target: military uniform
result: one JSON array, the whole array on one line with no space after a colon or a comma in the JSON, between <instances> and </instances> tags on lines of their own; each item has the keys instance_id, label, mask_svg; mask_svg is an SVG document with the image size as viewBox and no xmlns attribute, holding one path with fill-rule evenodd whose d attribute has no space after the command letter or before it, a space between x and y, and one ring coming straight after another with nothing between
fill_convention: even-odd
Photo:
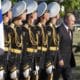
<instances>
[{"instance_id":1,"label":"military uniform","mask_svg":"<svg viewBox=\"0 0 80 80\"><path fill-rule=\"evenodd\" d=\"M59 37L56 30L56 26L55 26L58 19L58 15L60 10L60 5L56 2L50 2L52 3L48 4L48 8L49 14L50 19L46 28L48 37L48 49L46 59L46 71L48 75L48 80L53 80L54 75L54 71L56 67L56 65L58 62L59 46Z\"/></svg>"},{"instance_id":2,"label":"military uniform","mask_svg":"<svg viewBox=\"0 0 80 80\"><path fill-rule=\"evenodd\" d=\"M4 40L5 44L5 51L4 49L5 53L5 58L4 56L5 61L3 62L5 62L5 66L6 74L5 75L7 79L8 77L8 63L9 57L11 54L11 36L12 30L11 30L9 25L5 25L4 23L4 32L5 42Z\"/></svg>"},{"instance_id":3,"label":"military uniform","mask_svg":"<svg viewBox=\"0 0 80 80\"><path fill-rule=\"evenodd\" d=\"M40 61L39 64L39 65L42 70L45 66L45 54L47 51L47 40L46 31L46 27L44 26L40 23L39 22L37 28L38 40L38 53L40 54L40 58L42 58L38 61ZM39 59L39 58L38 57L38 59Z\"/></svg>"},{"instance_id":4,"label":"military uniform","mask_svg":"<svg viewBox=\"0 0 80 80\"><path fill-rule=\"evenodd\" d=\"M37 39L36 35L37 37L36 32L36 26L34 24L34 20L37 19L35 17L37 16L33 15L37 13L36 12L38 5L36 1L31 1L28 3L27 1L28 6L27 7L27 14L28 18L25 20L27 20L23 28L23 50L22 63L23 77L28 80L33 79L33 78L35 75L35 56L37 52ZM33 21L33 22L31 21L32 19Z\"/></svg>"},{"instance_id":5,"label":"military uniform","mask_svg":"<svg viewBox=\"0 0 80 80\"><path fill-rule=\"evenodd\" d=\"M38 28L37 30L38 36L38 50L40 50L40 54L43 54L41 55L45 56L45 54L47 51L47 41L46 28L46 21L45 23L40 20L42 19L40 18L43 18L45 13L49 13L47 11L47 4L44 2L43 2L39 4L37 12L38 14L39 21L38 22L38 26L37 24ZM41 68L44 68L45 64L45 59L40 59L42 60L41 63L42 61ZM44 17L43 21L45 19ZM42 24L44 23L44 25ZM47 17L47 16L46 15L46 17ZM44 58L45 58L46 57L44 57Z\"/></svg>"},{"instance_id":6,"label":"military uniform","mask_svg":"<svg viewBox=\"0 0 80 80\"><path fill-rule=\"evenodd\" d=\"M10 77L11 79L15 78L19 78L19 72L21 60L22 46L22 33L21 35L22 30L20 26L16 26L16 25L12 23L11 26L12 31L11 38L11 55L9 57L9 67L8 67L10 71ZM17 73L16 74L16 75L13 74Z\"/></svg>"},{"instance_id":7,"label":"military uniform","mask_svg":"<svg viewBox=\"0 0 80 80\"><path fill-rule=\"evenodd\" d=\"M20 1L14 5L12 9L13 16L12 14L13 18L13 20L11 25L10 26L12 30L11 39L11 54L9 58L9 63L10 77L11 80L19 80L20 74L20 69L22 54L23 44L22 29L22 18L20 18L23 13L25 13L26 9L26 4L24 1Z\"/></svg>"},{"instance_id":8,"label":"military uniform","mask_svg":"<svg viewBox=\"0 0 80 80\"><path fill-rule=\"evenodd\" d=\"M57 55L59 49L58 46L59 46L58 43L58 37L55 26L50 23L46 28L48 37L48 45L47 58L46 56L47 63L46 67L50 67L48 66L53 65L54 69L56 65Z\"/></svg>"},{"instance_id":9,"label":"military uniform","mask_svg":"<svg viewBox=\"0 0 80 80\"><path fill-rule=\"evenodd\" d=\"M11 16L11 14L10 14L6 17L7 13L10 12L12 4L11 4L11 1L8 0L8 1L2 1L2 5L1 6L2 6L3 22L4 24L3 24L3 29L4 29L4 54L0 56L0 61L2 62L0 64L2 63L3 66L1 67L1 69L4 69L1 73L0 75L0 80L3 80L7 78L7 72L8 72L7 66L8 66L8 58L10 54L10 47L11 47L11 31L8 23L9 23L9 20L8 21L5 20L7 17ZM10 18L9 18L10 19ZM1 71L1 70L0 70ZM4 75L5 74L5 75Z\"/></svg>"},{"instance_id":10,"label":"military uniform","mask_svg":"<svg viewBox=\"0 0 80 80\"><path fill-rule=\"evenodd\" d=\"M38 36L38 50L39 58L37 59L39 59L40 73L40 80L46 80L47 76L46 78L45 64L45 61L47 49L47 42L48 38L47 40L48 37L46 33L46 23L48 19L47 5L45 2L43 2L39 4L37 12L38 14L38 26L37 24L38 28L37 30ZM45 19L45 17L46 17L46 18Z\"/></svg>"},{"instance_id":11,"label":"military uniform","mask_svg":"<svg viewBox=\"0 0 80 80\"><path fill-rule=\"evenodd\" d=\"M30 72L36 70L35 69L35 55L37 52L37 43L36 34L36 30L35 26L30 26L32 25L25 24L25 25L22 30L23 30L23 45L24 43L23 49L23 53L22 64L24 77L28 78L27 77L31 74L29 72L29 75L26 74L27 69L29 69ZM25 77L25 75L26 75L26 76Z\"/></svg>"},{"instance_id":12,"label":"military uniform","mask_svg":"<svg viewBox=\"0 0 80 80\"><path fill-rule=\"evenodd\" d=\"M36 26L37 31L36 35L37 34L38 45L37 48L38 51L35 57L35 61L36 65L39 67L38 78L40 76L40 72L45 68L45 57L47 49L46 41L45 37L46 39L45 35L46 37L45 29L46 28L42 26L41 23L38 23L37 28Z\"/></svg>"}]
</instances>

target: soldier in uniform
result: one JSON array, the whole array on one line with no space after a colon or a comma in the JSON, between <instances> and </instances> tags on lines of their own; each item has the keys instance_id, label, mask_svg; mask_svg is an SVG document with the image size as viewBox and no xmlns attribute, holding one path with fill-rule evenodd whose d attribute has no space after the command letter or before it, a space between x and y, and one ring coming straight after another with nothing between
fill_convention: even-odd
<instances>
[{"instance_id":1,"label":"soldier in uniform","mask_svg":"<svg viewBox=\"0 0 80 80\"><path fill-rule=\"evenodd\" d=\"M53 76L54 70L56 66L57 59L57 55L59 52L59 47L58 49L59 43L58 45L59 40L58 35L56 29L56 23L59 18L60 5L56 2L50 2L52 3L48 4L49 17L50 17L49 21L47 23L46 32L47 30L48 40L48 47L47 45L48 49L46 59L46 71L48 75L48 76L47 80L53 80Z\"/></svg>"},{"instance_id":2,"label":"soldier in uniform","mask_svg":"<svg viewBox=\"0 0 80 80\"><path fill-rule=\"evenodd\" d=\"M7 0L8 1L3 1L2 4L2 8L3 22L4 28L4 32L5 42L4 40L5 44L5 47L4 54L1 59L1 60L5 69L5 74L6 72L5 77L6 79L7 77L7 68L8 62L8 58L10 54L11 42L11 35L10 37L11 32L9 24L9 22L12 17L11 6L12 6L11 1ZM0 80L4 80L4 74L2 70L2 74L0 74L1 76L0 75ZM2 59L3 57L4 59L5 60ZM2 60L3 60L4 61L2 61ZM7 63L6 64L6 62L7 62ZM2 69L3 71L3 68ZM0 69L0 71L1 71L1 70Z\"/></svg>"},{"instance_id":3,"label":"soldier in uniform","mask_svg":"<svg viewBox=\"0 0 80 80\"><path fill-rule=\"evenodd\" d=\"M30 1L32 2L28 3L27 8L27 15L26 22L23 27L22 29L23 31L23 49L22 64L22 68L24 80L29 80L34 78L32 76L34 75L34 77L35 75L34 80L37 80L36 74L37 75L36 73L37 71L35 69L35 55L37 52L37 40L36 27L34 23L34 22L37 18L37 12L36 12L38 5L36 1ZM35 74L33 74L34 72Z\"/></svg>"},{"instance_id":4,"label":"soldier in uniform","mask_svg":"<svg viewBox=\"0 0 80 80\"><path fill-rule=\"evenodd\" d=\"M22 51L23 46L22 41L23 43L22 30L22 21L25 20L26 14L26 3L24 1L20 1L14 5L12 9L13 16L12 14L13 19L12 22L10 26L12 30L11 39L11 54L9 58L9 64L10 76L10 80L19 80L20 65L21 61Z\"/></svg>"},{"instance_id":5,"label":"soldier in uniform","mask_svg":"<svg viewBox=\"0 0 80 80\"><path fill-rule=\"evenodd\" d=\"M45 57L47 50L47 39L48 41L47 37L48 38L46 34L46 23L49 19L49 15L47 9L47 4L44 2L43 2L39 4L38 9L38 18L37 22L38 20L37 24L37 28L38 40L38 55L39 53L38 59L38 63L40 67L40 78L41 80L45 80L46 76L45 78Z\"/></svg>"}]
</instances>

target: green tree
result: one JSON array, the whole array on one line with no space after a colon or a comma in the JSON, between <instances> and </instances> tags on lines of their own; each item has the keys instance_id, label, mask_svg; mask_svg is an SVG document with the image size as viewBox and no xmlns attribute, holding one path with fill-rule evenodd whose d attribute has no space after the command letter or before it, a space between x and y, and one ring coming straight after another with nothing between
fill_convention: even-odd
<instances>
[{"instance_id":1,"label":"green tree","mask_svg":"<svg viewBox=\"0 0 80 80\"><path fill-rule=\"evenodd\" d=\"M66 12L72 12L76 10L79 10L80 8L80 0L64 0L64 2L62 3L65 7Z\"/></svg>"},{"instance_id":2,"label":"green tree","mask_svg":"<svg viewBox=\"0 0 80 80\"><path fill-rule=\"evenodd\" d=\"M53 2L55 0L47 0L47 3Z\"/></svg>"},{"instance_id":3,"label":"green tree","mask_svg":"<svg viewBox=\"0 0 80 80\"><path fill-rule=\"evenodd\" d=\"M18 0L11 0L12 2L13 3L14 3Z\"/></svg>"}]
</instances>

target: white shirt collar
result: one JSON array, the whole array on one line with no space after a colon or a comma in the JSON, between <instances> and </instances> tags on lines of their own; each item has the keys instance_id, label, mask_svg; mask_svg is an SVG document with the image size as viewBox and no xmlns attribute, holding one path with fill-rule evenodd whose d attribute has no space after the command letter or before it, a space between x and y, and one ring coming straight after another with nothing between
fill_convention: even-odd
<instances>
[{"instance_id":1,"label":"white shirt collar","mask_svg":"<svg viewBox=\"0 0 80 80\"><path fill-rule=\"evenodd\" d=\"M67 32L69 29L69 27L64 23L63 22L65 29L66 27ZM71 35L71 31L69 34L70 38L73 37Z\"/></svg>"},{"instance_id":2,"label":"white shirt collar","mask_svg":"<svg viewBox=\"0 0 80 80\"><path fill-rule=\"evenodd\" d=\"M66 28L67 31L69 28L65 23L63 23L65 28Z\"/></svg>"}]
</instances>

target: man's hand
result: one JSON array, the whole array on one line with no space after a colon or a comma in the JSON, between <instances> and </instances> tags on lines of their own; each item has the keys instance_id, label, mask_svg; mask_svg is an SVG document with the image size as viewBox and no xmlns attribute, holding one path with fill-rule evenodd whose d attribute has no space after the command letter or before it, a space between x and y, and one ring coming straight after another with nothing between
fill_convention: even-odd
<instances>
[{"instance_id":1,"label":"man's hand","mask_svg":"<svg viewBox=\"0 0 80 80\"><path fill-rule=\"evenodd\" d=\"M64 66L64 62L62 58L59 62L59 66L63 67Z\"/></svg>"}]
</instances>

